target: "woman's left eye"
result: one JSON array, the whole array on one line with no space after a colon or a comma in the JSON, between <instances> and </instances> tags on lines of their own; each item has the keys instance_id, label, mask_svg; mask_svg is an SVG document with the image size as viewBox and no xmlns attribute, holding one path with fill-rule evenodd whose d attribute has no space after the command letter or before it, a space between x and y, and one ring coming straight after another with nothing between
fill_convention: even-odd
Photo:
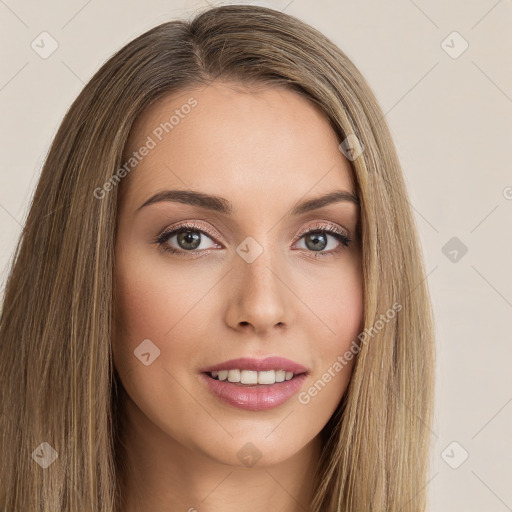
<instances>
[{"instance_id":1,"label":"woman's left eye","mask_svg":"<svg viewBox=\"0 0 512 512\"><path fill-rule=\"evenodd\" d=\"M301 235L300 240L304 239L304 244L306 249L310 249L315 253L314 257L321 256L327 256L337 254L350 245L351 239L349 236L334 226L329 225L322 228L307 231ZM329 238L336 240L329 246ZM328 248L331 250L323 250Z\"/></svg>"},{"instance_id":2,"label":"woman's left eye","mask_svg":"<svg viewBox=\"0 0 512 512\"><path fill-rule=\"evenodd\" d=\"M157 237L154 241L166 251L175 254L184 255L198 251L206 250L219 247L212 239L213 234L206 231L205 229L194 224L185 224L168 231L165 231ZM340 229L330 225L326 225L319 228L311 229L300 234L299 241L303 239L305 246L299 248L304 249L309 249L315 254L314 257L332 255L338 253L350 245L351 238ZM202 243L206 240L210 240L214 244L206 247ZM179 246L177 248L171 245L172 240ZM329 248L329 238L334 240ZM325 251L328 247L330 250Z\"/></svg>"}]
</instances>

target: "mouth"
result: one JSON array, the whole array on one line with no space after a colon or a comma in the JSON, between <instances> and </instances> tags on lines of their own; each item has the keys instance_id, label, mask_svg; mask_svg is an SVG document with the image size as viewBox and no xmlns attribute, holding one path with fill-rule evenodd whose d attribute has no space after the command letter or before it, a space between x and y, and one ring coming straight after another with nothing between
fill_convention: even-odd
<instances>
[{"instance_id":1,"label":"mouth","mask_svg":"<svg viewBox=\"0 0 512 512\"><path fill-rule=\"evenodd\" d=\"M272 356L261 359L247 357L229 360L200 370L214 380L223 381L244 386L270 385L291 380L300 375L308 374L309 370L300 364L285 358Z\"/></svg>"},{"instance_id":2,"label":"mouth","mask_svg":"<svg viewBox=\"0 0 512 512\"><path fill-rule=\"evenodd\" d=\"M271 409L286 403L300 390L310 372L308 368L287 359L278 357L269 357L264 359L241 358L228 361L209 367L200 369L201 379L213 396L231 406L252 411L259 411Z\"/></svg>"},{"instance_id":3,"label":"mouth","mask_svg":"<svg viewBox=\"0 0 512 512\"><path fill-rule=\"evenodd\" d=\"M296 373L284 370L276 370L258 371L242 369L233 369L229 370L222 370L218 371L204 372L209 378L219 381L224 381L244 387L268 386L273 384L292 380L298 376L306 374L307 372L300 372Z\"/></svg>"}]
</instances>

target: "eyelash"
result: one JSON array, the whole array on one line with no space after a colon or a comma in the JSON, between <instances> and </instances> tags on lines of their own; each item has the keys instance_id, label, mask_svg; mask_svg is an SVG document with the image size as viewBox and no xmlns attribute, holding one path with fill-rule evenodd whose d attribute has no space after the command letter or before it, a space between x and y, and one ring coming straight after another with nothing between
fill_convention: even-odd
<instances>
[{"instance_id":1,"label":"eyelash","mask_svg":"<svg viewBox=\"0 0 512 512\"><path fill-rule=\"evenodd\" d=\"M195 232L199 232L206 235L215 241L215 234L201 226L194 223L186 223L176 227L169 231L165 231L157 236L152 242L158 244L164 251L182 256L186 256L190 254L197 254L202 251L193 250L189 251L176 249L171 247L167 244L168 240L174 235L184 232L190 231ZM353 240L337 228L331 225L323 225L301 233L298 240L302 239L304 236L314 234L322 234L326 233L331 235L341 243L340 247L326 252L322 251L307 251L314 253L314 258L322 257L335 256L349 246ZM205 253L212 249L203 249Z\"/></svg>"}]
</instances>

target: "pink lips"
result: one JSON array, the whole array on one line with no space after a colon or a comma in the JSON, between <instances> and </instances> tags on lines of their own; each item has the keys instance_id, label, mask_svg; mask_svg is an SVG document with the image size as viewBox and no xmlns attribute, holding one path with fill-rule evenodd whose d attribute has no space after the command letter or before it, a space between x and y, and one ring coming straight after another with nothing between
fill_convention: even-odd
<instances>
[{"instance_id":1,"label":"pink lips","mask_svg":"<svg viewBox=\"0 0 512 512\"><path fill-rule=\"evenodd\" d=\"M299 391L308 374L309 370L303 366L288 359L277 357L270 357L263 359L241 358L228 361L202 369L200 377L212 394L224 402L235 407L253 411L259 411L274 408L286 402ZM210 377L209 372L232 369L251 370L255 371L284 370L295 374L291 380L265 385L244 385L240 383L232 383L228 381L220 381Z\"/></svg>"}]
</instances>

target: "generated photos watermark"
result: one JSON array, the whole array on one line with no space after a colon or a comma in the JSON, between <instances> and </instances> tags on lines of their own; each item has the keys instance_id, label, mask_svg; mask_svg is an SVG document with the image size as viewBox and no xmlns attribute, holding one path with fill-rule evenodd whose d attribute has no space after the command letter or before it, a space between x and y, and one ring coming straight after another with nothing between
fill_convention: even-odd
<instances>
[{"instance_id":1,"label":"generated photos watermark","mask_svg":"<svg viewBox=\"0 0 512 512\"><path fill-rule=\"evenodd\" d=\"M298 394L298 401L304 405L310 402L312 397L316 396L344 367L348 365L351 360L360 352L362 345L366 344L372 338L391 320L396 316L397 312L402 311L402 305L399 303L395 303L385 313L381 314L379 320L376 321L374 325L366 329L357 336L360 344L353 340L349 349L342 354L338 356L336 361L306 390Z\"/></svg>"}]
</instances>

